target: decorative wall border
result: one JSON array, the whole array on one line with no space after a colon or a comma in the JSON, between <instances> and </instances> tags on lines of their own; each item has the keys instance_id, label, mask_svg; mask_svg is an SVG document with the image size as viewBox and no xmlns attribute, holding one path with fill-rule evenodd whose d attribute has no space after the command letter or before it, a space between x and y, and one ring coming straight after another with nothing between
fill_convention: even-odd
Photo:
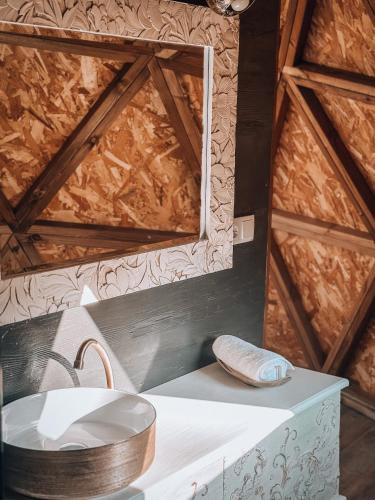
<instances>
[{"instance_id":1,"label":"decorative wall border","mask_svg":"<svg viewBox=\"0 0 375 500\"><path fill-rule=\"evenodd\" d=\"M214 51L211 134L210 208L207 240L181 246L130 256L0 281L0 325L7 324L79 306L83 292L88 288L98 301L205 274L230 268L232 264L235 144L239 23L237 19L221 17L209 9L165 0L38 0L0 0L0 21L29 25L112 35L212 47Z\"/></svg>"}]
</instances>

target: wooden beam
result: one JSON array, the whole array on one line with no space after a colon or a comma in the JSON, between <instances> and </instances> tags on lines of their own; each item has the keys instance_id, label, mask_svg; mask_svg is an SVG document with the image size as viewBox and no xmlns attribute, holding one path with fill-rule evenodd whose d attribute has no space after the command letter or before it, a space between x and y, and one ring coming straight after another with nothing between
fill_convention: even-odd
<instances>
[{"instance_id":1,"label":"wooden beam","mask_svg":"<svg viewBox=\"0 0 375 500\"><path fill-rule=\"evenodd\" d=\"M100 42L87 40L46 36L33 34L22 34L15 32L8 32L0 31L0 43L10 45L27 47L39 50L42 50L87 56L109 60L118 60L127 63L133 63L139 56L148 55L153 55L154 50L150 47L135 45L129 42L125 43Z\"/></svg>"},{"instance_id":2,"label":"wooden beam","mask_svg":"<svg viewBox=\"0 0 375 500\"><path fill-rule=\"evenodd\" d=\"M289 98L285 87L285 83L282 79L277 86L276 97L275 115L272 134L272 144L271 157L273 163L279 144L284 124L287 114L289 107Z\"/></svg>"},{"instance_id":3,"label":"wooden beam","mask_svg":"<svg viewBox=\"0 0 375 500\"><path fill-rule=\"evenodd\" d=\"M17 224L17 222L13 208L8 200L5 196L1 189L0 190L0 214L3 220L12 228Z\"/></svg>"},{"instance_id":4,"label":"wooden beam","mask_svg":"<svg viewBox=\"0 0 375 500\"><path fill-rule=\"evenodd\" d=\"M20 266L21 271L27 271L30 266L32 266L32 263L30 259L14 235L13 235L8 239L8 244L4 247L6 250L7 246L16 259Z\"/></svg>"},{"instance_id":5,"label":"wooden beam","mask_svg":"<svg viewBox=\"0 0 375 500\"><path fill-rule=\"evenodd\" d=\"M343 390L341 394L343 404L355 410L369 418L375 421L375 397L364 393L355 383L351 382L351 386Z\"/></svg>"},{"instance_id":6,"label":"wooden beam","mask_svg":"<svg viewBox=\"0 0 375 500\"><path fill-rule=\"evenodd\" d=\"M285 66L283 69L283 74L292 77L296 84L305 87L323 92L332 92L348 98L359 100L368 104L375 104L375 78L350 72L307 63L303 63L296 67Z\"/></svg>"},{"instance_id":7,"label":"wooden beam","mask_svg":"<svg viewBox=\"0 0 375 500\"><path fill-rule=\"evenodd\" d=\"M51 160L20 201L16 208L16 217L18 221L17 232L24 232L35 220L49 203L58 191L92 148L97 144L100 138L107 130L124 108L145 83L150 75L147 66L150 56L141 56L130 68L126 64L82 120L57 153Z\"/></svg>"},{"instance_id":8,"label":"wooden beam","mask_svg":"<svg viewBox=\"0 0 375 500\"><path fill-rule=\"evenodd\" d=\"M30 262L31 266L37 266L43 264L43 261L39 253L35 247L34 242L30 240L26 235L26 237L22 234L15 234L14 236L20 245L22 249L24 254L26 255Z\"/></svg>"},{"instance_id":9,"label":"wooden beam","mask_svg":"<svg viewBox=\"0 0 375 500\"><path fill-rule=\"evenodd\" d=\"M270 254L271 270L277 290L291 324L299 340L307 362L310 368L317 370L321 369L323 363L324 355L320 346L317 336L305 311L303 306L301 297L290 276L286 265L274 239L271 239Z\"/></svg>"},{"instance_id":10,"label":"wooden beam","mask_svg":"<svg viewBox=\"0 0 375 500\"><path fill-rule=\"evenodd\" d=\"M285 65L289 45L297 8L298 0L288 0L287 12L284 25L281 34L281 38L279 46L278 55L278 69L279 77Z\"/></svg>"},{"instance_id":11,"label":"wooden beam","mask_svg":"<svg viewBox=\"0 0 375 500\"><path fill-rule=\"evenodd\" d=\"M71 245L77 245L112 249L123 248L127 244L144 244L161 242L172 239L198 236L191 233L170 231L164 231L148 229L119 227L100 225L62 222L52 221L38 221L27 230L27 236L37 241L39 236L43 239Z\"/></svg>"},{"instance_id":12,"label":"wooden beam","mask_svg":"<svg viewBox=\"0 0 375 500\"><path fill-rule=\"evenodd\" d=\"M178 73L187 74L200 78L203 78L203 58L194 57L182 55L177 56L172 58L161 58L157 57L159 64L162 69L168 69Z\"/></svg>"},{"instance_id":13,"label":"wooden beam","mask_svg":"<svg viewBox=\"0 0 375 500\"><path fill-rule=\"evenodd\" d=\"M327 357L323 366L322 371L328 373L336 374L340 373L343 366L346 362L352 348L358 341L361 336L364 332L368 324L375 309L375 265L373 265L370 273L366 280L357 304L354 309L343 331L336 340Z\"/></svg>"},{"instance_id":14,"label":"wooden beam","mask_svg":"<svg viewBox=\"0 0 375 500\"><path fill-rule=\"evenodd\" d=\"M315 139L321 150L351 201L356 208L363 222L372 235L375 236L375 198L370 187L367 183L340 137L330 121L318 99L311 89L298 87L290 77L287 77L287 90L289 97L306 124Z\"/></svg>"},{"instance_id":15,"label":"wooden beam","mask_svg":"<svg viewBox=\"0 0 375 500\"><path fill-rule=\"evenodd\" d=\"M312 18L315 5L315 0L298 0L294 14L293 24L290 35L287 53L285 57L285 64L288 66L293 66L300 63L302 59L304 47L307 37Z\"/></svg>"},{"instance_id":16,"label":"wooden beam","mask_svg":"<svg viewBox=\"0 0 375 500\"><path fill-rule=\"evenodd\" d=\"M365 255L369 255L375 258L375 240L367 233L301 215L291 213L277 209L272 209L272 228L278 230L283 231L317 241L342 248L345 248Z\"/></svg>"},{"instance_id":17,"label":"wooden beam","mask_svg":"<svg viewBox=\"0 0 375 500\"><path fill-rule=\"evenodd\" d=\"M155 86L158 91L171 123L186 160L197 182L201 172L201 148L199 149L197 145L197 138L196 125L191 114L191 112L181 94L180 87L176 77L172 71L168 70L162 70L157 59L155 58L150 61L148 66Z\"/></svg>"}]
</instances>

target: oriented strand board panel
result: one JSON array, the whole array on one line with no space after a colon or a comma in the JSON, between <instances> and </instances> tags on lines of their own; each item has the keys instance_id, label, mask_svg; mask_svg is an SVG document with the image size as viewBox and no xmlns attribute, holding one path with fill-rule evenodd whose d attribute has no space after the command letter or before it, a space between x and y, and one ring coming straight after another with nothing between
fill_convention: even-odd
<instances>
[{"instance_id":1,"label":"oriented strand board panel","mask_svg":"<svg viewBox=\"0 0 375 500\"><path fill-rule=\"evenodd\" d=\"M340 183L335 177L331 168L302 119L292 105L287 115L275 160L273 180L273 207L299 214L357 229L366 230L356 210L347 196Z\"/></svg>"},{"instance_id":2,"label":"oriented strand board panel","mask_svg":"<svg viewBox=\"0 0 375 500\"><path fill-rule=\"evenodd\" d=\"M60 190L40 218L70 222L94 223L116 226L147 228L195 233L199 232L200 214L200 183L195 180L159 95L150 77L147 82L126 107L110 128ZM197 107L197 113L202 113L203 89L200 78L189 78L192 107Z\"/></svg>"},{"instance_id":3,"label":"oriented strand board panel","mask_svg":"<svg viewBox=\"0 0 375 500\"><path fill-rule=\"evenodd\" d=\"M297 366L303 367L307 366L301 346L291 325L273 281L272 272L269 278L265 326L264 343L265 348L279 353L285 357Z\"/></svg>"},{"instance_id":4,"label":"oriented strand board panel","mask_svg":"<svg viewBox=\"0 0 375 500\"><path fill-rule=\"evenodd\" d=\"M356 100L341 97L331 93L317 93L318 97L324 108L345 144L351 153L363 175L371 187L375 192L375 107Z\"/></svg>"},{"instance_id":5,"label":"oriented strand board panel","mask_svg":"<svg viewBox=\"0 0 375 500\"><path fill-rule=\"evenodd\" d=\"M360 387L366 392L375 396L375 314L370 323L366 332L360 342L347 372L347 376L359 383Z\"/></svg>"},{"instance_id":6,"label":"oriented strand board panel","mask_svg":"<svg viewBox=\"0 0 375 500\"><path fill-rule=\"evenodd\" d=\"M336 338L341 334L346 323L352 317L352 310L356 305L361 291L370 270L375 261L373 258L355 253L348 250L332 246L324 245L319 242L281 232L275 231L275 237L287 266L292 279L300 294L303 302L304 308L311 320L312 325L317 333L322 349L327 353L331 348Z\"/></svg>"},{"instance_id":7,"label":"oriented strand board panel","mask_svg":"<svg viewBox=\"0 0 375 500\"><path fill-rule=\"evenodd\" d=\"M95 58L0 44L0 187L11 203L15 205L33 181L42 171L47 163L51 159L110 82L123 63L102 60Z\"/></svg>"},{"instance_id":8,"label":"oriented strand board panel","mask_svg":"<svg viewBox=\"0 0 375 500\"><path fill-rule=\"evenodd\" d=\"M369 15L362 0L317 0L313 18L304 52L304 59L311 62L354 72L375 76L375 25Z\"/></svg>"}]
</instances>

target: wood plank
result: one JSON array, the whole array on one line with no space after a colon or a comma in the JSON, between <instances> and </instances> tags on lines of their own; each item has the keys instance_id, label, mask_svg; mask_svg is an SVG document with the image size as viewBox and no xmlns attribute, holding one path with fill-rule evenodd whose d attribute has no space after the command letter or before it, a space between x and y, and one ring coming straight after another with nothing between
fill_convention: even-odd
<instances>
[{"instance_id":1,"label":"wood plank","mask_svg":"<svg viewBox=\"0 0 375 500\"><path fill-rule=\"evenodd\" d=\"M307 37L312 18L315 5L315 0L298 0L294 16L293 24L289 39L288 50L285 59L285 64L288 66L294 66L302 61L304 47Z\"/></svg>"},{"instance_id":2,"label":"wood plank","mask_svg":"<svg viewBox=\"0 0 375 500\"><path fill-rule=\"evenodd\" d=\"M91 224L71 223L52 221L38 221L28 229L27 234L35 237L40 236L46 239L67 244L80 244L83 246L91 246L105 248L123 248L125 243L151 243L160 242L171 239L195 236L191 233L170 231L164 231L148 229L119 227Z\"/></svg>"},{"instance_id":3,"label":"wood plank","mask_svg":"<svg viewBox=\"0 0 375 500\"><path fill-rule=\"evenodd\" d=\"M1 189L0 190L0 214L3 220L12 228L17 224L17 222L13 208L8 200L5 196Z\"/></svg>"},{"instance_id":4,"label":"wood plank","mask_svg":"<svg viewBox=\"0 0 375 500\"><path fill-rule=\"evenodd\" d=\"M375 78L337 69L307 63L303 63L296 67L285 66L282 73L293 78L294 82L298 85L323 92L333 92L348 98L359 100L368 104L375 104Z\"/></svg>"},{"instance_id":5,"label":"wood plank","mask_svg":"<svg viewBox=\"0 0 375 500\"><path fill-rule=\"evenodd\" d=\"M109 60L118 60L127 63L133 63L139 56L146 55L153 55L154 51L152 48L144 45L136 45L126 42L121 43L103 42L69 38L55 37L32 34L23 34L15 32L8 32L0 31L0 43L9 45L22 46L42 50L87 56Z\"/></svg>"},{"instance_id":6,"label":"wood plank","mask_svg":"<svg viewBox=\"0 0 375 500\"><path fill-rule=\"evenodd\" d=\"M312 326L303 306L301 297L290 276L287 267L274 239L275 238L271 238L270 255L271 270L277 290L286 312L295 332L299 339L307 362L310 368L320 371L323 363L324 355L318 341L317 335Z\"/></svg>"},{"instance_id":7,"label":"wood plank","mask_svg":"<svg viewBox=\"0 0 375 500\"><path fill-rule=\"evenodd\" d=\"M278 67L279 79L283 68L284 68L288 50L294 22L298 3L298 0L288 0L288 4L286 17L284 25L281 34L281 39L278 52Z\"/></svg>"},{"instance_id":8,"label":"wood plank","mask_svg":"<svg viewBox=\"0 0 375 500\"><path fill-rule=\"evenodd\" d=\"M271 157L273 162L279 145L279 144L286 117L289 107L289 98L285 87L286 87L285 83L282 79L277 86L276 98L275 115L272 136L272 146Z\"/></svg>"},{"instance_id":9,"label":"wood plank","mask_svg":"<svg viewBox=\"0 0 375 500\"><path fill-rule=\"evenodd\" d=\"M30 226L49 203L57 192L69 177L100 138L108 129L115 119L148 79L149 73L147 66L150 56L141 56L130 68L126 64L82 120L57 153L51 160L41 174L35 181L22 198L16 208L17 228L18 232L23 232Z\"/></svg>"},{"instance_id":10,"label":"wood plank","mask_svg":"<svg viewBox=\"0 0 375 500\"><path fill-rule=\"evenodd\" d=\"M162 69L168 69L172 71L184 74L189 74L196 77L203 78L203 58L179 55L178 57L168 58L161 58L157 57L159 64Z\"/></svg>"},{"instance_id":11,"label":"wood plank","mask_svg":"<svg viewBox=\"0 0 375 500\"><path fill-rule=\"evenodd\" d=\"M373 236L375 237L375 198L370 187L359 170L355 162L332 124L315 94L311 89L298 87L290 77L287 77L287 91L291 100L308 127L336 176L341 183L352 203L356 207L363 222Z\"/></svg>"},{"instance_id":12,"label":"wood plank","mask_svg":"<svg viewBox=\"0 0 375 500\"><path fill-rule=\"evenodd\" d=\"M26 236L21 234L17 234L13 235L15 236L23 251L29 260L32 266L37 266L43 264L43 261L33 243L33 241Z\"/></svg>"},{"instance_id":13,"label":"wood plank","mask_svg":"<svg viewBox=\"0 0 375 500\"><path fill-rule=\"evenodd\" d=\"M185 109L187 104L179 98L178 91L173 82L170 85L164 72L168 72L168 79L174 73L169 70L162 70L157 59L155 58L150 61L148 66L154 83L158 91L171 123L186 160L191 169L193 174L197 181L200 181L201 165L201 152L197 157L197 151L191 142L196 134L191 127L191 121L187 119L187 115L191 114L189 108Z\"/></svg>"},{"instance_id":14,"label":"wood plank","mask_svg":"<svg viewBox=\"0 0 375 500\"><path fill-rule=\"evenodd\" d=\"M350 318L343 331L336 340L327 357L321 370L326 373L339 374L342 370L348 357L356 344L364 332L373 312L375 309L375 265L373 265L370 273L366 280L357 303L354 308Z\"/></svg>"},{"instance_id":15,"label":"wood plank","mask_svg":"<svg viewBox=\"0 0 375 500\"><path fill-rule=\"evenodd\" d=\"M279 209L272 209L272 228L315 240L324 243L344 248L363 254L375 257L375 243L373 238L367 233L338 225L297 214L290 213Z\"/></svg>"},{"instance_id":16,"label":"wood plank","mask_svg":"<svg viewBox=\"0 0 375 500\"><path fill-rule=\"evenodd\" d=\"M4 249L8 248L12 253L16 259L19 264L21 270L26 271L33 264L28 256L24 251L21 245L13 234L9 239L7 244Z\"/></svg>"},{"instance_id":17,"label":"wood plank","mask_svg":"<svg viewBox=\"0 0 375 500\"><path fill-rule=\"evenodd\" d=\"M356 447L355 446L356 441L366 435L373 427L373 423L370 419L365 417L352 409L348 406L342 405L341 409L340 424L340 450L343 451L344 449ZM345 388L345 392L349 390L349 388Z\"/></svg>"},{"instance_id":18,"label":"wood plank","mask_svg":"<svg viewBox=\"0 0 375 500\"><path fill-rule=\"evenodd\" d=\"M364 394L356 384L352 382L350 387L347 388L342 391L342 400L345 405L355 410L369 418L375 422L375 397Z\"/></svg>"}]
</instances>

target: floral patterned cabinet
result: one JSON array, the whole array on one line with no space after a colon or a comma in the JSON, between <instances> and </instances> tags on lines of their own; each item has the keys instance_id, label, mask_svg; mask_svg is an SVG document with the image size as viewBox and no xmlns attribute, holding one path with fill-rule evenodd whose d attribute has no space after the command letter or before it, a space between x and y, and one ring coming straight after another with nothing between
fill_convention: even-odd
<instances>
[{"instance_id":1,"label":"floral patterned cabinet","mask_svg":"<svg viewBox=\"0 0 375 500\"><path fill-rule=\"evenodd\" d=\"M157 412L156 456L154 462L148 471L128 488L106 498L113 500L193 500L197 499L212 500L330 500L342 498L339 494L339 454L340 390L349 384L347 380L302 369L296 369L290 382L278 387L261 389L248 386L228 375L216 363L178 378L144 393L145 397L155 405Z\"/></svg>"}]
</instances>

